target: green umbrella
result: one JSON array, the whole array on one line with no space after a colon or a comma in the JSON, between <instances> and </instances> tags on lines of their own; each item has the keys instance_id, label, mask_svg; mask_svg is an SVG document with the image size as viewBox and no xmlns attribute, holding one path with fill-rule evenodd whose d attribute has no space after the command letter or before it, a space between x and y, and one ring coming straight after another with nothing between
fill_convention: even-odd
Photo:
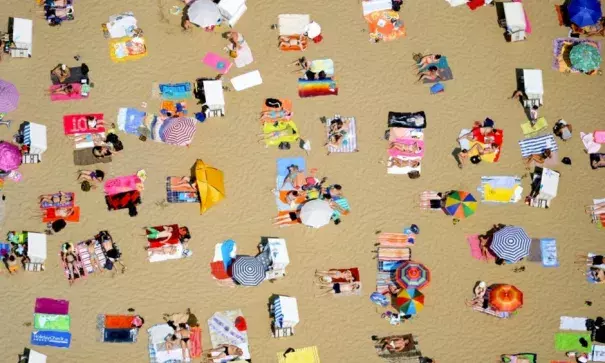
<instances>
[{"instance_id":1,"label":"green umbrella","mask_svg":"<svg viewBox=\"0 0 605 363\"><path fill-rule=\"evenodd\" d=\"M598 69L601 63L601 56L598 49L590 44L583 43L573 46L570 52L570 60L573 68L583 72L588 72L593 70Z\"/></svg>"}]
</instances>

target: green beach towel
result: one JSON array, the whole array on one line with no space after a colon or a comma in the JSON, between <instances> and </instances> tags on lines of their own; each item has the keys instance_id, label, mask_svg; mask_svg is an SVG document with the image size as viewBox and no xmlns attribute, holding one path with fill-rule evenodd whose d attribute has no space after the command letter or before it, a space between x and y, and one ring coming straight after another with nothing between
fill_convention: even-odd
<instances>
[{"instance_id":1,"label":"green beach towel","mask_svg":"<svg viewBox=\"0 0 605 363\"><path fill-rule=\"evenodd\" d=\"M585 353L591 352L592 346L590 333L564 333L560 332L555 334L555 347L557 351L577 351ZM579 342L580 338L584 338L588 343L588 347L584 348Z\"/></svg>"},{"instance_id":2,"label":"green beach towel","mask_svg":"<svg viewBox=\"0 0 605 363\"><path fill-rule=\"evenodd\" d=\"M37 330L63 331L69 331L70 327L70 315L40 314L34 314L34 328Z\"/></svg>"}]
</instances>

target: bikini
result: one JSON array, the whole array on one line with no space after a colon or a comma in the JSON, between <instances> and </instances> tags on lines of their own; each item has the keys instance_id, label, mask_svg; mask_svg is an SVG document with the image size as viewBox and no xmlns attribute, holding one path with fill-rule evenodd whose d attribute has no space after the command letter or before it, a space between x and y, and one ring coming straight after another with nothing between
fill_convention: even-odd
<instances>
[{"instance_id":1,"label":"bikini","mask_svg":"<svg viewBox=\"0 0 605 363\"><path fill-rule=\"evenodd\" d=\"M340 283L334 283L333 285L333 289L335 293L336 294L340 294L341 292Z\"/></svg>"}]
</instances>

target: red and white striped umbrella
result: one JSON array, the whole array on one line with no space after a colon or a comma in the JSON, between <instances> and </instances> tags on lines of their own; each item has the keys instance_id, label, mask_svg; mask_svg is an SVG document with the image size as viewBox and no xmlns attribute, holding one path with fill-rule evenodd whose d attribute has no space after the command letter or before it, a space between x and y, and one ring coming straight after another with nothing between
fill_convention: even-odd
<instances>
[{"instance_id":1,"label":"red and white striped umbrella","mask_svg":"<svg viewBox=\"0 0 605 363\"><path fill-rule=\"evenodd\" d=\"M160 131L160 137L162 141L168 144L183 146L190 144L195 134L197 121L195 119L186 117L179 117L177 118L172 118L165 121Z\"/></svg>"},{"instance_id":2,"label":"red and white striped umbrella","mask_svg":"<svg viewBox=\"0 0 605 363\"><path fill-rule=\"evenodd\" d=\"M18 104L19 98L19 93L14 84L0 79L0 113L7 113L12 111L16 109Z\"/></svg>"}]
</instances>

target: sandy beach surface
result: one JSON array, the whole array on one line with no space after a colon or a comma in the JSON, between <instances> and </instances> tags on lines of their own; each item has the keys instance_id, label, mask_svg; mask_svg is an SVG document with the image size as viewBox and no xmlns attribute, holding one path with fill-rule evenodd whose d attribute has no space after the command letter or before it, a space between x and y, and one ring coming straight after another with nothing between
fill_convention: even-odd
<instances>
[{"instance_id":1,"label":"sandy beach surface","mask_svg":"<svg viewBox=\"0 0 605 363\"><path fill-rule=\"evenodd\" d=\"M246 36L256 61L243 69L232 68L226 79L258 68L264 84L243 92L226 92L226 118L212 118L198 125L193 144L189 148L139 141L136 137L120 133L126 148L112 163L100 165L109 177L130 174L144 168L148 175L138 216L130 219L126 211L107 211L102 190L80 193L72 158L73 143L63 135L62 115L74 113L104 113L106 122L114 122L120 107L138 107L146 101L148 113L159 110L159 101L151 98L153 82L191 82L198 77L216 75L200 61L207 51L221 52L226 43L219 32L181 32L179 17L168 13L177 0L75 1L76 19L54 29L46 25L31 1L3 0L0 26L6 30L8 16L35 19L32 59L6 58L0 63L0 78L15 83L21 94L19 108L8 117L15 121L9 130L0 125L0 139L10 140L23 119L48 126L48 149L41 164L22 166L23 182L5 182L7 213L1 233L11 230L43 231L36 196L47 192L75 191L83 213L80 222L49 238L47 270L41 273L0 274L0 305L4 307L0 327L0 362L14 362L23 345L28 347L35 297L63 298L70 301L73 339L71 349L38 348L53 362L148 362L146 331L136 344L104 344L96 341L95 317L101 313L124 313L130 307L146 318L145 328L162 321L162 315L190 308L202 321L203 348L211 347L205 321L216 311L241 308L247 319L253 362L276 362L276 353L291 347L318 346L321 362L378 362L370 336L413 332L424 354L444 363L494 363L502 353L537 352L540 363L565 357L553 348L560 315L596 317L602 309L603 287L588 284L573 262L576 253L605 252L602 235L582 209L595 198L603 197L603 171L591 171L578 134L604 128L602 98L605 86L600 76L568 75L551 70L553 39L567 36L567 29L558 25L553 1L532 1L525 5L534 30L526 42L505 43L494 7L471 12L467 7L451 8L444 0L407 1L401 11L408 37L387 43L370 44L360 2L259 0L248 2L248 11L235 28ZM570 156L573 166L557 165L561 175L559 195L548 210L527 207L523 204L479 205L476 215L455 225L444 214L423 212L417 206L420 191L460 189L475 192L482 175L525 175L517 142L523 137L519 124L526 121L522 106L508 98L516 87L515 68L542 68L545 92L542 112L551 126L561 117L574 125L574 137L566 143L559 141L559 157ZM278 230L270 224L277 211L272 193L277 157L304 155L301 149L282 151L257 144L258 114L265 97L292 98L296 121L303 137L311 140L313 149L306 162L333 183L341 183L353 209L340 225L313 230L298 226ZM377 231L396 232L414 222L422 229L412 255L431 269L434 279L425 290L426 308L413 320L393 328L367 298L374 289L376 266L373 250ZM281 13L307 13L323 27L324 42L311 45L304 55L310 58L333 58L340 87L338 97L298 98L295 74L286 65L302 54L280 52L276 46L277 31L269 29ZM215 243L235 239L240 253L254 255L261 235L286 238L291 260L287 278L253 288L223 288L212 280L209 267ZM501 267L471 259L465 235L485 232L494 222L523 226L532 238L554 237L557 241L561 267L552 269L523 261L526 271L514 274L512 266ZM379 161L386 159L384 133L388 111L427 112L426 151L420 179L389 175ZM57 257L61 243L86 239L107 228L121 247L128 269L125 274L92 276L69 287ZM197 158L225 171L227 198L200 217L198 204L162 204L166 176L186 175ZM451 155L459 130L489 116L506 132L501 162L458 169ZM133 10L148 42L149 55L139 61L112 64L100 26L110 15ZM464 305L476 280L514 284L525 293L525 305L513 319L500 320L472 311ZM142 227L173 223L189 226L193 236L190 246L194 254L190 259L148 264ZM51 103L46 95L49 70L60 62L76 67L75 55L89 66L94 88L88 100ZM314 297L313 272L317 269L354 267L359 267L365 291L358 297ZM414 85L413 52L446 54L456 79L445 83L446 93L431 97L427 85ZM324 128L319 118L336 114L357 117L360 152L326 156ZM267 302L272 293L297 297L301 321L293 338L271 338ZM199 111L193 99L187 104L192 112ZM523 187L529 191L528 178L523 178ZM586 299L595 302L591 308L583 304Z\"/></svg>"}]
</instances>

